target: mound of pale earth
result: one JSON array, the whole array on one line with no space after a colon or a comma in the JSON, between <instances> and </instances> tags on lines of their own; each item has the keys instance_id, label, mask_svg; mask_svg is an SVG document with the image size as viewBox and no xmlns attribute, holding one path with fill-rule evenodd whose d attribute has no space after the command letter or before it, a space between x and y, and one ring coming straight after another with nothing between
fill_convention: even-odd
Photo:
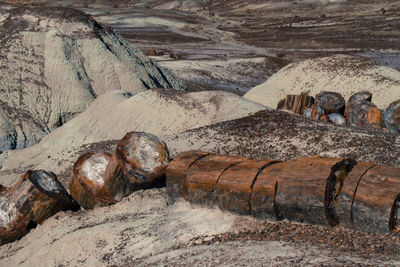
<instances>
[{"instance_id":1,"label":"mound of pale earth","mask_svg":"<svg viewBox=\"0 0 400 267\"><path fill-rule=\"evenodd\" d=\"M204 92L181 93L174 90L161 90L155 91L151 90L132 96L122 91L115 91L104 94L94 101L92 105L84 112L46 136L39 144L26 149L9 151L2 156L4 162L1 171L6 174L0 178L0 184L10 185L18 178L19 172L12 174L8 172L17 168L23 173L29 169L43 169L59 173L67 167L71 167L77 158L76 154L82 145L97 142L122 138L126 132L135 131L141 131L151 133L158 136L167 135L191 129L224 121L240 118L266 108L256 103L246 100L241 97L231 93L219 91Z\"/></svg>"},{"instance_id":2,"label":"mound of pale earth","mask_svg":"<svg viewBox=\"0 0 400 267\"><path fill-rule=\"evenodd\" d=\"M50 218L19 240L0 247L0 259L3 266L100 266L112 264L114 266L183 265L235 265L258 266L262 265L277 266L298 264L312 265L323 264L331 266L359 265L396 265L400 264L399 251L399 238L353 231L339 228L331 229L318 226L308 226L283 222L260 221L250 217L233 215L216 209L193 207L182 201L169 205L165 189L152 189L136 192L113 206L78 212L61 212Z\"/></svg>"},{"instance_id":3,"label":"mound of pale earth","mask_svg":"<svg viewBox=\"0 0 400 267\"><path fill-rule=\"evenodd\" d=\"M272 108L276 108L278 102L290 94L300 94L304 92L314 96L322 91L330 91L340 93L346 100L353 94L360 91L370 91L373 95L372 102L382 109L386 109L390 103L400 98L400 71L381 65L363 57L342 55L336 55L329 57L321 57L291 64L285 67L271 77L264 83L251 89L248 93L244 95L244 98L257 102Z\"/></svg>"},{"instance_id":4,"label":"mound of pale earth","mask_svg":"<svg viewBox=\"0 0 400 267\"><path fill-rule=\"evenodd\" d=\"M110 90L123 90L134 93L142 92L150 88L163 88L184 89L183 85L166 71L160 69L154 62L112 30L99 24L88 15L76 10L65 8L41 8L16 8L0 14L0 130L0 151L25 147L36 143L45 135L83 111L100 95Z\"/></svg>"},{"instance_id":5,"label":"mound of pale earth","mask_svg":"<svg viewBox=\"0 0 400 267\"><path fill-rule=\"evenodd\" d=\"M331 157L352 158L361 162L374 162L400 168L400 139L386 130L349 127L343 127L328 123L311 121L299 115L273 110L265 110L244 118L220 123L167 136L162 139L168 144L172 157L183 151L196 150L222 154L238 155L252 158L286 160L305 156L316 155Z\"/></svg>"}]
</instances>

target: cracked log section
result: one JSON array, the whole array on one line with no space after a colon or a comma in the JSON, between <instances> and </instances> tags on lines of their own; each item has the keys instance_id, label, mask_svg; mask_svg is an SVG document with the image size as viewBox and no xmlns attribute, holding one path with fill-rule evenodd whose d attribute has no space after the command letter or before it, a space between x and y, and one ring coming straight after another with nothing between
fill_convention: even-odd
<instances>
[{"instance_id":1,"label":"cracked log section","mask_svg":"<svg viewBox=\"0 0 400 267\"><path fill-rule=\"evenodd\" d=\"M79 206L71 197L58 180L55 174L40 170L38 171L29 171L17 181L15 185L8 189L3 188L0 192L0 244L8 243L20 238L27 233L30 229L43 222L48 218L60 211L73 210L78 210Z\"/></svg>"},{"instance_id":2,"label":"cracked log section","mask_svg":"<svg viewBox=\"0 0 400 267\"><path fill-rule=\"evenodd\" d=\"M167 179L167 192L172 202L182 197L191 203L209 207L214 207L240 214L279 220L284 219L315 224L335 226L339 224L365 231L387 233L400 233L400 170L389 166L378 165L373 163L358 163L353 159L331 158L313 156L282 162L265 159L251 159L240 157L213 154L196 151L191 151L177 155L169 165L166 173Z\"/></svg>"}]
</instances>

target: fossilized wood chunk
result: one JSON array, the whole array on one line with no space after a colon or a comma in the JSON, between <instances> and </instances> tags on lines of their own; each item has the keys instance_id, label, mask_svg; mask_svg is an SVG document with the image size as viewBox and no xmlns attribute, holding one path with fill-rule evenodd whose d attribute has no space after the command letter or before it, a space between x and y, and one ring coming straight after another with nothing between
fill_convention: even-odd
<instances>
[{"instance_id":1,"label":"fossilized wood chunk","mask_svg":"<svg viewBox=\"0 0 400 267\"><path fill-rule=\"evenodd\" d=\"M266 168L278 162L277 161L267 160L249 159L228 168L220 177L215 187L214 193L218 207L223 210L226 210L240 214L249 215L251 214L250 200L254 183L256 180L258 175Z\"/></svg>"},{"instance_id":2,"label":"fossilized wood chunk","mask_svg":"<svg viewBox=\"0 0 400 267\"><path fill-rule=\"evenodd\" d=\"M347 177L349 174L357 164L356 160L349 159L345 159L332 166L330 174L326 182L324 197L324 203L326 218L330 226L335 226L339 223L339 219L336 211L336 207L338 206L341 193L343 186L344 188L345 179L347 183ZM354 179L354 175L349 177L350 185L358 184ZM346 187L346 191L341 195L345 197L349 194L353 194L353 192L348 192L348 187ZM356 187L350 187L350 189L354 189ZM347 204L344 200L342 204ZM356 173L360 172L358 168ZM346 211L349 212L350 208Z\"/></svg>"},{"instance_id":3,"label":"fossilized wood chunk","mask_svg":"<svg viewBox=\"0 0 400 267\"><path fill-rule=\"evenodd\" d=\"M346 123L345 117L340 114L336 113L332 113L328 115L329 121L330 121L338 125L345 125Z\"/></svg>"},{"instance_id":4,"label":"fossilized wood chunk","mask_svg":"<svg viewBox=\"0 0 400 267\"><path fill-rule=\"evenodd\" d=\"M326 114L335 113L343 114L344 109L345 105L345 101L343 97L339 94L340 93L323 91L317 95L315 99L316 103L323 108Z\"/></svg>"},{"instance_id":5,"label":"fossilized wood chunk","mask_svg":"<svg viewBox=\"0 0 400 267\"><path fill-rule=\"evenodd\" d=\"M179 198L183 196L182 194L184 185L186 188L186 178L187 172L191 165L200 159L210 154L206 152L194 151L185 152L180 154L173 159L169 164L167 168L166 175L166 182L167 192L169 197L172 202Z\"/></svg>"},{"instance_id":6,"label":"fossilized wood chunk","mask_svg":"<svg viewBox=\"0 0 400 267\"><path fill-rule=\"evenodd\" d=\"M398 217L400 210L395 207L398 200L398 196L400 192L400 170L389 166L379 165L368 170L364 176L360 180L355 196L352 208L352 215L354 227L363 231L389 233L390 232L399 230Z\"/></svg>"},{"instance_id":7,"label":"fossilized wood chunk","mask_svg":"<svg viewBox=\"0 0 400 267\"><path fill-rule=\"evenodd\" d=\"M346 106L352 106L358 103L363 102L372 102L372 95L370 92L366 91L362 91L354 94L348 99Z\"/></svg>"},{"instance_id":8,"label":"fossilized wood chunk","mask_svg":"<svg viewBox=\"0 0 400 267\"><path fill-rule=\"evenodd\" d=\"M339 175L335 175L331 176L327 183L327 190L325 193L325 206L327 213L327 218L330 225L333 226L340 224L353 229L353 222L351 213L353 201L354 196L359 182L361 178L365 175L368 170L377 165L373 163L357 163L345 177ZM342 165L340 169L345 170L351 166ZM340 179L342 177L345 179Z\"/></svg>"},{"instance_id":9,"label":"fossilized wood chunk","mask_svg":"<svg viewBox=\"0 0 400 267\"><path fill-rule=\"evenodd\" d=\"M86 153L78 158L72 169L69 181L69 190L73 198L85 209L91 209L100 206L108 206L117 202L111 197L110 188L106 187L104 179L104 173L107 165L111 158L111 154L107 153Z\"/></svg>"},{"instance_id":10,"label":"fossilized wood chunk","mask_svg":"<svg viewBox=\"0 0 400 267\"><path fill-rule=\"evenodd\" d=\"M368 125L376 127L380 127L382 123L382 116L380 111L375 105L370 102L362 101L350 106L348 105L345 112L346 120L348 125L359 127L368 126Z\"/></svg>"},{"instance_id":11,"label":"fossilized wood chunk","mask_svg":"<svg viewBox=\"0 0 400 267\"><path fill-rule=\"evenodd\" d=\"M188 199L189 202L208 206L213 206L216 204L212 192L220 177L224 172L226 170L234 165L235 165L246 160L246 158L240 157L236 157L220 155L209 155L195 162L189 169L187 173L186 182L186 188L183 193L184 198Z\"/></svg>"},{"instance_id":12,"label":"fossilized wood chunk","mask_svg":"<svg viewBox=\"0 0 400 267\"><path fill-rule=\"evenodd\" d=\"M318 120L320 119L323 114L324 116L324 111L322 107L317 104L313 104L310 110L305 110L305 115L312 120Z\"/></svg>"},{"instance_id":13,"label":"fossilized wood chunk","mask_svg":"<svg viewBox=\"0 0 400 267\"><path fill-rule=\"evenodd\" d=\"M299 95L287 95L281 108L278 102L278 108L286 109L298 114L303 114L304 109L309 108L314 104L314 99L313 97L306 94L303 94Z\"/></svg>"},{"instance_id":14,"label":"fossilized wood chunk","mask_svg":"<svg viewBox=\"0 0 400 267\"><path fill-rule=\"evenodd\" d=\"M21 237L28 232L30 227L37 224L41 224L46 219L60 211L71 210L75 210L79 209L79 205L74 201L57 179L55 174L41 170L37 171L29 171L17 181L15 185L8 191L4 191L0 193L0 239L2 244L13 241Z\"/></svg>"},{"instance_id":15,"label":"fossilized wood chunk","mask_svg":"<svg viewBox=\"0 0 400 267\"><path fill-rule=\"evenodd\" d=\"M383 120L385 124L385 125L391 132L395 134L399 134L400 126L400 100L397 100L389 105L389 106L383 115Z\"/></svg>"},{"instance_id":16,"label":"fossilized wood chunk","mask_svg":"<svg viewBox=\"0 0 400 267\"><path fill-rule=\"evenodd\" d=\"M110 188L110 192L114 199L118 201L136 190L148 188L161 181L164 177L166 169L170 160L170 156L167 146L164 142L154 135L142 132L130 132L125 135L118 143L117 147L105 171L105 179L106 187Z\"/></svg>"}]
</instances>

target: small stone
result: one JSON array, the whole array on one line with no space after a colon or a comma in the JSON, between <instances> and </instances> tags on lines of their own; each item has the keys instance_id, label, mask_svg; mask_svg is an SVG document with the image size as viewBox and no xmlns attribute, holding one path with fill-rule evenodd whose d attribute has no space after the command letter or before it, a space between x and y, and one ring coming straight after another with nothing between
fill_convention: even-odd
<instances>
[{"instance_id":1,"label":"small stone","mask_svg":"<svg viewBox=\"0 0 400 267\"><path fill-rule=\"evenodd\" d=\"M333 122L335 124L340 125L344 125L346 124L346 120L345 117L340 114L336 113L333 113L328 115L329 121Z\"/></svg>"},{"instance_id":2,"label":"small stone","mask_svg":"<svg viewBox=\"0 0 400 267\"><path fill-rule=\"evenodd\" d=\"M329 117L328 116L324 114L325 115L323 115L320 117L320 121L327 122L329 121Z\"/></svg>"}]
</instances>

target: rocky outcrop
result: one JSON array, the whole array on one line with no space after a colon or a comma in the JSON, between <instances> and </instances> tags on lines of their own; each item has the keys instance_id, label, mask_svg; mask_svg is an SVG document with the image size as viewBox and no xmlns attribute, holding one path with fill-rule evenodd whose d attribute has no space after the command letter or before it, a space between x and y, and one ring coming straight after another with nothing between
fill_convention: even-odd
<instances>
[{"instance_id":1,"label":"rocky outcrop","mask_svg":"<svg viewBox=\"0 0 400 267\"><path fill-rule=\"evenodd\" d=\"M355 93L367 90L375 96L372 101L378 108L385 109L392 102L400 98L400 71L381 65L363 57L343 55L335 55L335 56L315 58L291 64L283 68L278 72L272 76L264 83L251 89L244 97L245 98L275 109L277 103L288 95L306 93L313 96L317 94L321 91L328 91L340 93L346 100Z\"/></svg>"},{"instance_id":2,"label":"rocky outcrop","mask_svg":"<svg viewBox=\"0 0 400 267\"><path fill-rule=\"evenodd\" d=\"M133 45L129 43L111 29L99 24L89 16L77 10L65 8L17 8L11 10L0 18L0 133L0 151L25 147L35 144L44 136L85 110L99 95L112 90L124 90L134 95L151 88L163 88L183 90L184 86L166 71L160 68Z\"/></svg>"}]
</instances>

